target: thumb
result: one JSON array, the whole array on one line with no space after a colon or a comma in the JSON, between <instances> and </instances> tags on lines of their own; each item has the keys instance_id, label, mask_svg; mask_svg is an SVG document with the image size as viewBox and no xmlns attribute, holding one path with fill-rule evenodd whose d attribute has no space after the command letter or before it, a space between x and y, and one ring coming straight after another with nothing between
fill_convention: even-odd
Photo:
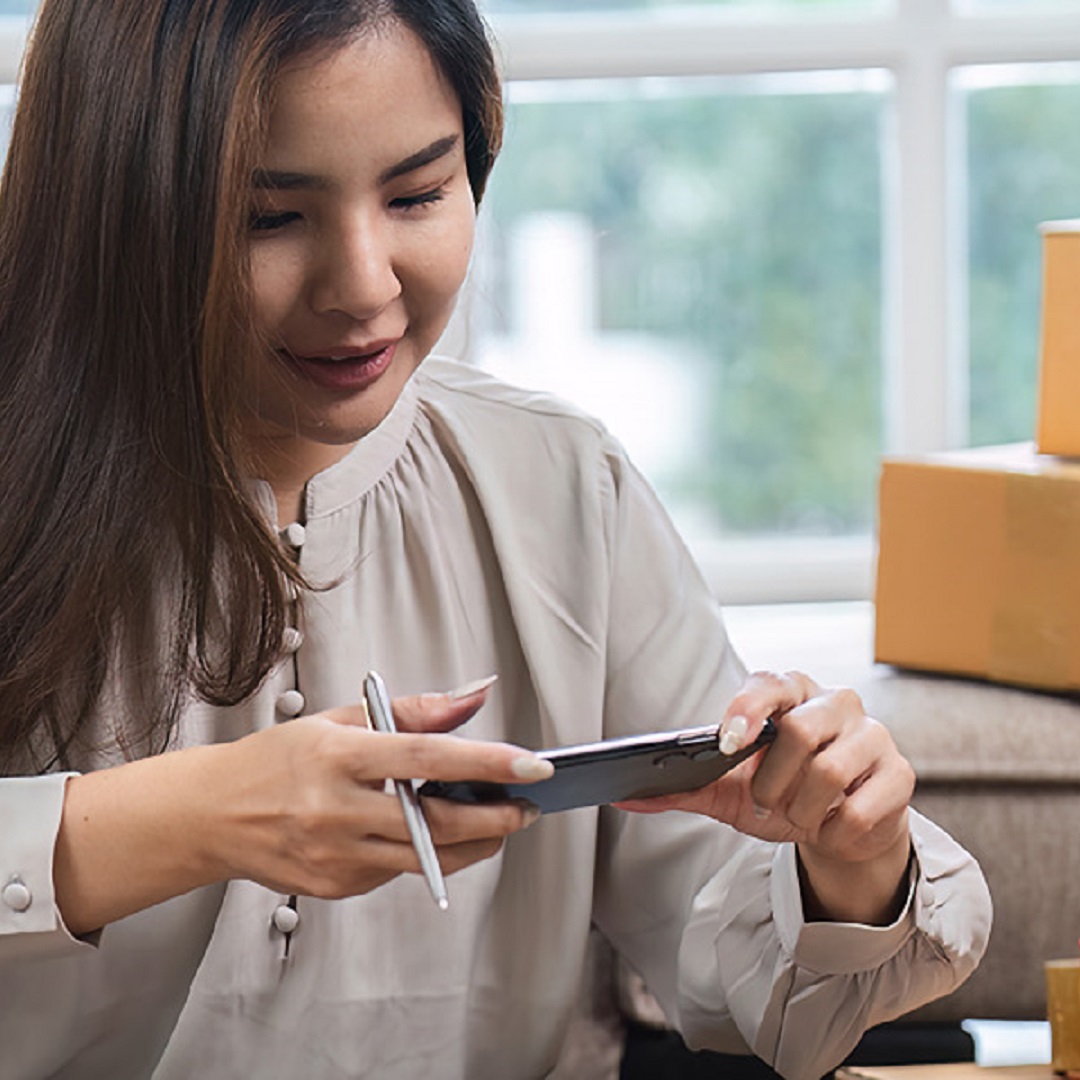
<instances>
[{"instance_id":1,"label":"thumb","mask_svg":"<svg viewBox=\"0 0 1080 1080\"><path fill-rule=\"evenodd\" d=\"M446 732L455 729L475 715L484 704L490 689L497 679L496 674L445 693L428 693L407 697L400 697L393 700L394 720L401 732Z\"/></svg>"}]
</instances>

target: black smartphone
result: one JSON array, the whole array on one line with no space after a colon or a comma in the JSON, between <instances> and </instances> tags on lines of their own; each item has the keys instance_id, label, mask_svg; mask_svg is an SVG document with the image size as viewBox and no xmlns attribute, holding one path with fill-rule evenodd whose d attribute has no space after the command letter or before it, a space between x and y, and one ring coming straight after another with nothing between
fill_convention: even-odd
<instances>
[{"instance_id":1,"label":"black smartphone","mask_svg":"<svg viewBox=\"0 0 1080 1080\"><path fill-rule=\"evenodd\" d=\"M770 718L755 742L730 755L719 750L719 724L600 741L539 751L537 755L553 762L556 771L551 778L528 784L503 784L481 781L429 781L420 786L420 794L475 804L515 798L528 799L544 813L697 789L712 782L772 741L777 730Z\"/></svg>"}]
</instances>

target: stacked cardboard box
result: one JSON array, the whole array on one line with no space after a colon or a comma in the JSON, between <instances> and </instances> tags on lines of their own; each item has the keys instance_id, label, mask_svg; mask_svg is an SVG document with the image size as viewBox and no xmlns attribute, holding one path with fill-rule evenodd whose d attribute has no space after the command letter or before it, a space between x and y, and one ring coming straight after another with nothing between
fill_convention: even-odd
<instances>
[{"instance_id":1,"label":"stacked cardboard box","mask_svg":"<svg viewBox=\"0 0 1080 1080\"><path fill-rule=\"evenodd\" d=\"M985 678L1006 683L1055 690L1080 690L1080 221L1044 225L1042 340L1036 442L934 454L887 458L883 465L880 492L875 657L880 661L918 669Z\"/></svg>"}]
</instances>

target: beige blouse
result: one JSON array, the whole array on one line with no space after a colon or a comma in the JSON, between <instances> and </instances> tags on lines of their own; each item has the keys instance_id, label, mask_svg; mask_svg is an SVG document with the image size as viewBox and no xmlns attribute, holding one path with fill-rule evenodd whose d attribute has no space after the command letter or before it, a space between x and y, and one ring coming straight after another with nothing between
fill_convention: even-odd
<instances>
[{"instance_id":1,"label":"beige blouse","mask_svg":"<svg viewBox=\"0 0 1080 1080\"><path fill-rule=\"evenodd\" d=\"M749 839L704 818L676 813L648 816L587 808L548 816L508 841L500 855L449 878L450 910L438 911L421 876L404 876L364 897L332 902L301 898L288 949L275 915L288 898L243 880L196 891L106 927L95 945L71 939L58 918L51 887L51 863L64 777L0 779L0 1077L311 1078L539 1078L554 1068L573 1008L589 926L594 922L644 978L691 1046L755 1052L792 1080L817 1078L846 1054L865 1029L953 989L975 966L987 940L991 906L982 876L970 857L942 832L912 812L918 867L908 908L891 928L804 923L792 848ZM388 418L346 457L307 485L305 528L288 534L308 579L331 587L301 597L294 651L246 704L229 710L194 704L182 719L181 744L228 740L306 712L358 701L363 673L376 667L396 694L448 689L494 672L500 676L486 706L460 733L538 748L716 720L743 677L715 603L647 485L599 424L553 399L506 387L474 369L432 358L423 365Z\"/></svg>"}]
</instances>

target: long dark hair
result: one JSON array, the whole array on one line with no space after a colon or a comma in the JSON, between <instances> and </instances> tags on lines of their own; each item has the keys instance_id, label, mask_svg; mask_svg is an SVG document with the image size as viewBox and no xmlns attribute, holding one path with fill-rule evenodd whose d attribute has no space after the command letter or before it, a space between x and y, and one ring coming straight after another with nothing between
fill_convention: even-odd
<instances>
[{"instance_id":1,"label":"long dark hair","mask_svg":"<svg viewBox=\"0 0 1080 1080\"><path fill-rule=\"evenodd\" d=\"M0 697L0 773L25 759L40 770L68 763L112 673L138 698L137 713L120 723L125 751L163 748L188 694L228 706L252 694L281 654L288 579L298 576L249 494L250 465L240 436L245 372L259 354L248 288L246 233L252 184L278 69L296 55L337 48L388 19L407 25L425 44L462 104L469 180L478 202L500 145L502 115L498 75L484 28L470 0L44 0L32 35L0 195Z\"/></svg>"}]
</instances>

